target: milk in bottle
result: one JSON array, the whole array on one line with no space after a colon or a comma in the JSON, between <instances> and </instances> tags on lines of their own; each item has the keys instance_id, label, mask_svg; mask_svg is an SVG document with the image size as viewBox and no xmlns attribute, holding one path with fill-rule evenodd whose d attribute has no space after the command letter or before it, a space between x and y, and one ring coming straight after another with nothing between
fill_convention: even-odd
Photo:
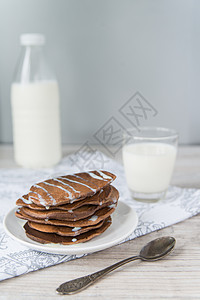
<instances>
[{"instance_id":1,"label":"milk in bottle","mask_svg":"<svg viewBox=\"0 0 200 300\"><path fill-rule=\"evenodd\" d=\"M22 53L16 70L15 79L11 88L11 100L13 123L13 131L14 153L15 159L18 164L24 167L35 168L50 167L58 163L61 158L60 114L59 109L59 90L57 81L46 63L42 49L45 41L43 35L35 34L26 34L21 36Z\"/></svg>"}]
</instances>

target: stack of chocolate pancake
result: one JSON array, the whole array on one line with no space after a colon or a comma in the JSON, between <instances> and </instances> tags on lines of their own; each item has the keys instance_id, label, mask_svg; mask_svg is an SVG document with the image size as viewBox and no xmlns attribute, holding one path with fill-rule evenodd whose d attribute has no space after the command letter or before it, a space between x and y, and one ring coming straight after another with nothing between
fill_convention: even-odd
<instances>
[{"instance_id":1,"label":"stack of chocolate pancake","mask_svg":"<svg viewBox=\"0 0 200 300\"><path fill-rule=\"evenodd\" d=\"M59 243L65 245L80 243L85 242L102 233L111 225L112 220L111 215L115 210L119 196L117 189L111 185L112 181L117 177L113 174L106 171L91 171L70 175L62 176L44 181L31 186L29 193L18 199L16 203L19 207L16 212L16 216L27 221L24 226L26 234L31 239L41 243Z\"/></svg>"}]
</instances>

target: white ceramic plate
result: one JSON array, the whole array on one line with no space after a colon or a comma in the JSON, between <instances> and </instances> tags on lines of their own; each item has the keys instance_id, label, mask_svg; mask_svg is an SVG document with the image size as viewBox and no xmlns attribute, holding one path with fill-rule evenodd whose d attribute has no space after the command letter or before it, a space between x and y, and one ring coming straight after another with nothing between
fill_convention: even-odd
<instances>
[{"instance_id":1,"label":"white ceramic plate","mask_svg":"<svg viewBox=\"0 0 200 300\"><path fill-rule=\"evenodd\" d=\"M122 202L119 202L116 210L112 216L112 224L105 232L91 240L87 242L78 244L71 245L51 244L41 244L32 240L27 237L23 228L25 221L18 219L15 215L15 210L17 209L12 209L6 216L4 220L4 228L7 234L12 238L22 244L28 247L39 251L56 254L63 254L67 255L80 254L90 253L102 250L108 248L121 242L133 232L137 225L138 219L136 213L133 208Z\"/></svg>"}]
</instances>

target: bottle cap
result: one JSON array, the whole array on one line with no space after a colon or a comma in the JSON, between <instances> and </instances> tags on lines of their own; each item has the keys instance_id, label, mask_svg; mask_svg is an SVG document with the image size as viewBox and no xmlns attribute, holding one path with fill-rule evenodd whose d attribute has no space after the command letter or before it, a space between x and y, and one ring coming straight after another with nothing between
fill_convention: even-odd
<instances>
[{"instance_id":1,"label":"bottle cap","mask_svg":"<svg viewBox=\"0 0 200 300\"><path fill-rule=\"evenodd\" d=\"M41 34L37 34L33 33L34 34L22 34L20 37L20 41L21 45L27 46L36 45L44 45L45 43L45 36Z\"/></svg>"}]
</instances>

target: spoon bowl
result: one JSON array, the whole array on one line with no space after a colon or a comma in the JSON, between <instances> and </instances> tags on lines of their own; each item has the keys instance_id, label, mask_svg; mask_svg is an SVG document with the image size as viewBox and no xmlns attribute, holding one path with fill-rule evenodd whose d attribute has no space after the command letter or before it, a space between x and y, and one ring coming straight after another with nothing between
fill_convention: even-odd
<instances>
[{"instance_id":1,"label":"spoon bowl","mask_svg":"<svg viewBox=\"0 0 200 300\"><path fill-rule=\"evenodd\" d=\"M153 261L161 259L172 251L175 246L176 241L175 238L167 236L165 237L158 238L150 242L142 248L139 255L142 260L149 261Z\"/></svg>"}]
</instances>

